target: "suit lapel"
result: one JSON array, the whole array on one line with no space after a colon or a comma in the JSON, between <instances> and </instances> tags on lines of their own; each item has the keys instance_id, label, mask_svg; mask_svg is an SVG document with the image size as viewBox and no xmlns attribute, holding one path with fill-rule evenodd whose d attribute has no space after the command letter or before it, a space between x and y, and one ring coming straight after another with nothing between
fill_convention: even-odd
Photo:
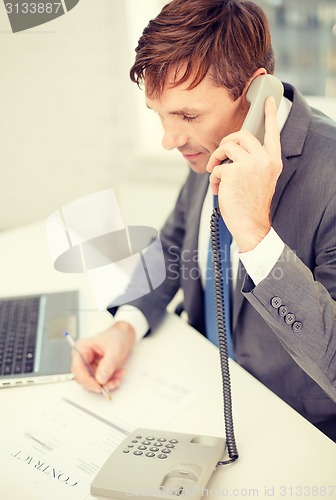
<instances>
[{"instance_id":1,"label":"suit lapel","mask_svg":"<svg viewBox=\"0 0 336 500\"><path fill-rule=\"evenodd\" d=\"M232 301L232 333L235 331L238 319L244 300L246 300L241 292L245 275L246 273L245 269L239 260L239 265L238 270L237 279L232 295L233 300Z\"/></svg>"},{"instance_id":2,"label":"suit lapel","mask_svg":"<svg viewBox=\"0 0 336 500\"><path fill-rule=\"evenodd\" d=\"M286 186L295 172L296 168L296 162L290 162L286 157L282 156L283 165L283 169L281 174L278 179L275 192L272 200L271 207L271 220L273 220L280 200L283 192L285 190Z\"/></svg>"},{"instance_id":3,"label":"suit lapel","mask_svg":"<svg viewBox=\"0 0 336 500\"><path fill-rule=\"evenodd\" d=\"M271 219L273 219L283 192L294 173L298 167L304 168L304 165L299 164L300 159L306 139L311 119L311 112L310 108L299 93L292 87L285 83L285 90L284 95L292 101L292 106L287 120L281 132L281 142L283 169L279 178L277 184L271 207Z\"/></svg>"}]
</instances>

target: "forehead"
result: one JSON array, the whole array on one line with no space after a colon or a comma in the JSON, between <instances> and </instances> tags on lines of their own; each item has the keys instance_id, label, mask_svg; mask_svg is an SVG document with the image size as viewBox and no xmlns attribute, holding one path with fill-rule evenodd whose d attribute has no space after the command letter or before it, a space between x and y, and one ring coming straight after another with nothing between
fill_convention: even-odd
<instances>
[{"instance_id":1,"label":"forehead","mask_svg":"<svg viewBox=\"0 0 336 500\"><path fill-rule=\"evenodd\" d=\"M146 78L144 82L147 106L151 108L155 105L160 105L167 108L176 107L197 107L201 108L216 105L219 101L228 99L231 100L228 90L224 87L216 86L209 75L206 75L205 77L196 87L190 88L190 85L195 78L191 75L186 81L179 85L175 85L176 78L174 79L175 72L171 71L168 76L162 92L159 96L148 95L146 91Z\"/></svg>"}]
</instances>

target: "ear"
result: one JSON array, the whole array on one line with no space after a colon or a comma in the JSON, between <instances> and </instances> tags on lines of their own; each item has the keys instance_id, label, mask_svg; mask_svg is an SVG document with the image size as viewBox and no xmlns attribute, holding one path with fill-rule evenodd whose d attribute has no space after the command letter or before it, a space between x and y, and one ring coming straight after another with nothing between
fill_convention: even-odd
<instances>
[{"instance_id":1,"label":"ear","mask_svg":"<svg viewBox=\"0 0 336 500\"><path fill-rule=\"evenodd\" d=\"M251 78L248 80L242 93L242 97L246 98L246 94L250 85L254 79L260 76L267 74L267 72L265 68L260 68L254 72Z\"/></svg>"}]
</instances>

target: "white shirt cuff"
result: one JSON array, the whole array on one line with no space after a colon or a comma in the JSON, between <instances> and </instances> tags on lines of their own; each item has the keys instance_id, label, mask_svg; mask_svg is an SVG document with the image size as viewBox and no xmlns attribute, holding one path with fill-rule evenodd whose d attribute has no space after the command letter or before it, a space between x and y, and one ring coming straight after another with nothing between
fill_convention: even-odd
<instances>
[{"instance_id":1,"label":"white shirt cuff","mask_svg":"<svg viewBox=\"0 0 336 500\"><path fill-rule=\"evenodd\" d=\"M129 305L125 305L120 307L119 307L114 317L115 322L120 321L124 321L130 324L134 328L136 337L136 341L137 341L144 337L147 332L149 328L148 322L142 312L137 308L133 306Z\"/></svg>"},{"instance_id":2,"label":"white shirt cuff","mask_svg":"<svg viewBox=\"0 0 336 500\"><path fill-rule=\"evenodd\" d=\"M269 232L257 246L251 251L240 253L239 257L248 274L256 286L269 274L283 252L285 244L272 227Z\"/></svg>"}]
</instances>

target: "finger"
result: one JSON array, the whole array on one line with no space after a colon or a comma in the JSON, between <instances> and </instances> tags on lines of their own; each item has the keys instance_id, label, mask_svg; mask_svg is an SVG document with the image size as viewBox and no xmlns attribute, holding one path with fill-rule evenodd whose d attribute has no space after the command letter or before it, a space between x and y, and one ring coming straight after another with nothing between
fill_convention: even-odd
<instances>
[{"instance_id":1,"label":"finger","mask_svg":"<svg viewBox=\"0 0 336 500\"><path fill-rule=\"evenodd\" d=\"M121 369L117 369L114 373L111 380L110 380L105 384L103 385L106 387L110 390L114 390L115 388L119 387L126 372L127 371L123 368L119 368Z\"/></svg>"},{"instance_id":2,"label":"finger","mask_svg":"<svg viewBox=\"0 0 336 500\"><path fill-rule=\"evenodd\" d=\"M96 372L96 379L100 384L104 384L111 379L115 372L118 367L118 359L114 351L110 350L111 351L107 350L104 355L100 360L97 367Z\"/></svg>"},{"instance_id":3,"label":"finger","mask_svg":"<svg viewBox=\"0 0 336 500\"><path fill-rule=\"evenodd\" d=\"M244 153L251 153L262 147L259 142L248 130L241 130L241 131L230 134L222 140L220 145L211 155L206 168L208 172L212 172L213 168L222 163L227 159L234 162L244 158L240 155Z\"/></svg>"},{"instance_id":4,"label":"finger","mask_svg":"<svg viewBox=\"0 0 336 500\"><path fill-rule=\"evenodd\" d=\"M214 194L217 195L219 191L219 186L222 180L226 173L228 166L228 164L220 164L222 165L217 165L213 170L211 174L209 179L211 188ZM232 163L229 164L232 165Z\"/></svg>"},{"instance_id":5,"label":"finger","mask_svg":"<svg viewBox=\"0 0 336 500\"><path fill-rule=\"evenodd\" d=\"M225 161L224 164L236 163L240 162L244 164L245 163L247 162L249 157L249 153L247 149L243 146L241 141L238 143L231 140L226 142L225 143L223 147L224 147L227 158L228 157L229 161Z\"/></svg>"},{"instance_id":6,"label":"finger","mask_svg":"<svg viewBox=\"0 0 336 500\"><path fill-rule=\"evenodd\" d=\"M274 158L281 158L281 153L280 134L277 119L277 109L275 100L273 96L266 98L265 107L265 128L264 147L270 156Z\"/></svg>"},{"instance_id":7,"label":"finger","mask_svg":"<svg viewBox=\"0 0 336 500\"><path fill-rule=\"evenodd\" d=\"M248 153L254 153L262 147L259 141L251 131L243 129L238 132L231 134L224 139L225 142L234 143L240 146L241 150L243 150Z\"/></svg>"},{"instance_id":8,"label":"finger","mask_svg":"<svg viewBox=\"0 0 336 500\"><path fill-rule=\"evenodd\" d=\"M212 154L209 159L206 169L209 173L211 173L214 167L221 164L223 161L227 159L227 157L223 149L220 145Z\"/></svg>"},{"instance_id":9,"label":"finger","mask_svg":"<svg viewBox=\"0 0 336 500\"><path fill-rule=\"evenodd\" d=\"M77 352L72 352L72 363L71 370L77 382L87 389L96 392L101 392L101 388L99 384L95 379L93 375L95 371L91 363L90 367L92 368L93 374L89 371L82 359ZM82 351L82 355L87 359L91 358L88 356L86 351Z\"/></svg>"},{"instance_id":10,"label":"finger","mask_svg":"<svg viewBox=\"0 0 336 500\"><path fill-rule=\"evenodd\" d=\"M221 181L221 179L217 177L213 172L209 177L210 187L213 193L213 195L218 195L219 189L219 185Z\"/></svg>"},{"instance_id":11,"label":"finger","mask_svg":"<svg viewBox=\"0 0 336 500\"><path fill-rule=\"evenodd\" d=\"M236 157L235 152L235 147L238 145L232 141L230 142L222 141L221 145L214 151L210 158L206 167L207 171L211 173L216 166L223 164L230 163Z\"/></svg>"}]
</instances>

